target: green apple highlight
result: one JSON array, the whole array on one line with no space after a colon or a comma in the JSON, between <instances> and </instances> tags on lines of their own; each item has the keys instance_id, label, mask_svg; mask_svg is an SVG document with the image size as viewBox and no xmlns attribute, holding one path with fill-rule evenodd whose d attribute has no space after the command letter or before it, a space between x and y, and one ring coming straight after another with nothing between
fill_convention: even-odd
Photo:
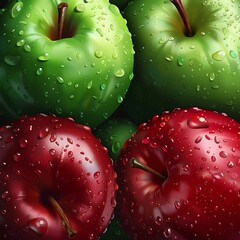
<instances>
[{"instance_id":1,"label":"green apple highlight","mask_svg":"<svg viewBox=\"0 0 240 240\"><path fill-rule=\"evenodd\" d=\"M181 11L186 10L182 17L180 12L172 2L176 2L180 6L181 1L159 0L145 1L147 0L138 0L136 1L131 1L124 10L124 16L127 20L129 29L132 33L135 51L135 57L134 78L129 89L124 106L127 112L132 119L138 122L146 121L151 118L154 114L167 110L171 110L178 107L185 107L196 106L227 113L230 116L240 120L240 78L239 73L240 63L239 59L240 33L240 25L239 18L240 14L239 1L223 0L183 0L182 3ZM192 34L188 34L184 18L189 22Z\"/></svg>"},{"instance_id":2,"label":"green apple highlight","mask_svg":"<svg viewBox=\"0 0 240 240\"><path fill-rule=\"evenodd\" d=\"M42 112L47 114L51 113L61 116L70 116L83 124L95 127L108 118L117 108L123 100L133 77L133 58L134 54L131 35L126 25L126 21L116 6L104 0L78 0L60 1L46 0L36 1L32 0L18 1L13 0L1 11L0 22L3 31L0 37L0 105L7 118L14 119L21 115Z\"/></svg>"}]
</instances>

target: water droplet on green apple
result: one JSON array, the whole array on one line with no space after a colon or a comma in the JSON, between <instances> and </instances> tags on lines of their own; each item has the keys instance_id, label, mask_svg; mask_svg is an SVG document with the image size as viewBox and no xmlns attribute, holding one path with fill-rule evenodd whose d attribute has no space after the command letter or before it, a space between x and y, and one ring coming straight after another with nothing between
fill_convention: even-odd
<instances>
[{"instance_id":1,"label":"water droplet on green apple","mask_svg":"<svg viewBox=\"0 0 240 240\"><path fill-rule=\"evenodd\" d=\"M37 60L44 62L49 60L49 53L45 53L37 58L39 59Z\"/></svg>"},{"instance_id":2,"label":"water droplet on green apple","mask_svg":"<svg viewBox=\"0 0 240 240\"><path fill-rule=\"evenodd\" d=\"M114 153L118 153L120 151L121 147L122 147L120 142L118 141L117 141L113 143L111 147L112 152Z\"/></svg>"},{"instance_id":3,"label":"water droplet on green apple","mask_svg":"<svg viewBox=\"0 0 240 240\"><path fill-rule=\"evenodd\" d=\"M103 112L103 118L106 119L110 116L109 115L106 111L104 114Z\"/></svg>"},{"instance_id":4,"label":"water droplet on green apple","mask_svg":"<svg viewBox=\"0 0 240 240\"><path fill-rule=\"evenodd\" d=\"M212 81L215 79L215 73L211 73L209 76L209 80Z\"/></svg>"},{"instance_id":5,"label":"water droplet on green apple","mask_svg":"<svg viewBox=\"0 0 240 240\"><path fill-rule=\"evenodd\" d=\"M225 28L222 28L223 36L224 36L224 40L226 40L229 36L229 29L227 27L223 27Z\"/></svg>"},{"instance_id":6,"label":"water droplet on green apple","mask_svg":"<svg viewBox=\"0 0 240 240\"><path fill-rule=\"evenodd\" d=\"M24 35L24 31L22 30L20 30L18 34L21 36Z\"/></svg>"},{"instance_id":7,"label":"water droplet on green apple","mask_svg":"<svg viewBox=\"0 0 240 240\"><path fill-rule=\"evenodd\" d=\"M28 13L24 15L27 17L25 18L30 18L32 16L30 15L32 14Z\"/></svg>"},{"instance_id":8,"label":"water droplet on green apple","mask_svg":"<svg viewBox=\"0 0 240 240\"><path fill-rule=\"evenodd\" d=\"M115 50L112 54L112 58L115 59L119 58L118 57L118 55L116 51Z\"/></svg>"},{"instance_id":9,"label":"water droplet on green apple","mask_svg":"<svg viewBox=\"0 0 240 240\"><path fill-rule=\"evenodd\" d=\"M229 55L233 58L237 58L237 54L234 50L230 50L229 53Z\"/></svg>"},{"instance_id":10,"label":"water droplet on green apple","mask_svg":"<svg viewBox=\"0 0 240 240\"><path fill-rule=\"evenodd\" d=\"M121 68L119 69L116 71L115 71L114 75L117 77L123 77L125 73L125 71Z\"/></svg>"},{"instance_id":11,"label":"water droplet on green apple","mask_svg":"<svg viewBox=\"0 0 240 240\"><path fill-rule=\"evenodd\" d=\"M18 1L20 2L15 3L11 10L11 14L12 18L16 18L20 13L23 7L23 2L22 2Z\"/></svg>"},{"instance_id":12,"label":"water droplet on green apple","mask_svg":"<svg viewBox=\"0 0 240 240\"><path fill-rule=\"evenodd\" d=\"M62 77L58 76L57 75L56 80L59 82L57 83L63 84L64 83L64 79Z\"/></svg>"},{"instance_id":13,"label":"water droplet on green apple","mask_svg":"<svg viewBox=\"0 0 240 240\"><path fill-rule=\"evenodd\" d=\"M91 89L92 87L93 82L91 81L90 81L87 86L87 89Z\"/></svg>"},{"instance_id":14,"label":"water droplet on green apple","mask_svg":"<svg viewBox=\"0 0 240 240\"><path fill-rule=\"evenodd\" d=\"M25 44L25 40L23 39L21 40L19 40L16 44L18 47L23 46Z\"/></svg>"},{"instance_id":15,"label":"water droplet on green apple","mask_svg":"<svg viewBox=\"0 0 240 240\"><path fill-rule=\"evenodd\" d=\"M28 228L38 235L41 236L42 236L47 232L48 228L48 222L46 221L47 220L41 217L37 217L39 218L35 218L29 221L27 227L28 225Z\"/></svg>"},{"instance_id":16,"label":"water droplet on green apple","mask_svg":"<svg viewBox=\"0 0 240 240\"><path fill-rule=\"evenodd\" d=\"M81 12L85 11L86 7L84 4L81 3L79 4L75 7L75 9L77 12Z\"/></svg>"},{"instance_id":17,"label":"water droplet on green apple","mask_svg":"<svg viewBox=\"0 0 240 240\"><path fill-rule=\"evenodd\" d=\"M167 61L172 62L174 58L172 57L174 56L166 56L165 58Z\"/></svg>"},{"instance_id":18,"label":"water droplet on green apple","mask_svg":"<svg viewBox=\"0 0 240 240\"><path fill-rule=\"evenodd\" d=\"M94 53L95 57L100 58L103 56L103 52L100 50L96 50Z\"/></svg>"},{"instance_id":19,"label":"water droplet on green apple","mask_svg":"<svg viewBox=\"0 0 240 240\"><path fill-rule=\"evenodd\" d=\"M177 60L177 62L179 66L183 66L184 62L184 58L183 57L179 57Z\"/></svg>"},{"instance_id":20,"label":"water droplet on green apple","mask_svg":"<svg viewBox=\"0 0 240 240\"><path fill-rule=\"evenodd\" d=\"M69 99L72 99L70 100L74 99L75 96L72 94L70 96L69 94Z\"/></svg>"},{"instance_id":21,"label":"water droplet on green apple","mask_svg":"<svg viewBox=\"0 0 240 240\"><path fill-rule=\"evenodd\" d=\"M14 56L8 55L4 57L4 62L9 65L11 66L15 66L19 64L20 60L20 57L18 56Z\"/></svg>"},{"instance_id":22,"label":"water droplet on green apple","mask_svg":"<svg viewBox=\"0 0 240 240\"><path fill-rule=\"evenodd\" d=\"M117 101L119 104L123 102L123 98L120 94L119 96L118 94Z\"/></svg>"},{"instance_id":23,"label":"water droplet on green apple","mask_svg":"<svg viewBox=\"0 0 240 240\"><path fill-rule=\"evenodd\" d=\"M43 69L41 67L37 69L36 74L39 76L43 74Z\"/></svg>"},{"instance_id":24,"label":"water droplet on green apple","mask_svg":"<svg viewBox=\"0 0 240 240\"><path fill-rule=\"evenodd\" d=\"M96 30L99 34L102 38L104 35L102 29L98 28Z\"/></svg>"},{"instance_id":25,"label":"water droplet on green apple","mask_svg":"<svg viewBox=\"0 0 240 240\"><path fill-rule=\"evenodd\" d=\"M106 88L106 84L101 84L100 86L100 90L104 90Z\"/></svg>"},{"instance_id":26,"label":"water droplet on green apple","mask_svg":"<svg viewBox=\"0 0 240 240\"><path fill-rule=\"evenodd\" d=\"M218 51L212 54L212 58L217 61L222 61L225 57L226 54L225 51L221 50Z\"/></svg>"},{"instance_id":27,"label":"water droplet on green apple","mask_svg":"<svg viewBox=\"0 0 240 240\"><path fill-rule=\"evenodd\" d=\"M24 50L27 52L31 52L31 47L30 46L26 44L25 46L24 44Z\"/></svg>"}]
</instances>

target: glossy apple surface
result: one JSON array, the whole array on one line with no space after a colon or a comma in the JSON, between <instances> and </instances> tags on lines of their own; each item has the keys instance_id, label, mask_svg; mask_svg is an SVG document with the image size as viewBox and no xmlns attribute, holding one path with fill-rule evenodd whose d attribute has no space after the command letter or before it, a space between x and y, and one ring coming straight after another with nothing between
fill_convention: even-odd
<instances>
[{"instance_id":1,"label":"glossy apple surface","mask_svg":"<svg viewBox=\"0 0 240 240\"><path fill-rule=\"evenodd\" d=\"M129 29L132 33L135 52L134 73L134 77L126 98L125 108L132 120L137 121L139 123L146 121L156 114L166 110L170 111L177 107L187 108L196 106L221 112L225 112L236 120L240 120L240 113L239 109L240 101L239 95L240 89L240 83L238 74L239 68L239 18L240 10L238 1L224 0L202 1L204 0L182 0L183 5L193 32L193 36L186 36L186 30L179 13L173 3L169 0L138 0L136 1L131 1L124 10L124 16L127 21Z\"/></svg>"},{"instance_id":2,"label":"glossy apple surface","mask_svg":"<svg viewBox=\"0 0 240 240\"><path fill-rule=\"evenodd\" d=\"M4 109L4 114L10 119L15 119L24 114L32 114L42 112L47 114L52 113L59 116L72 117L77 121L85 125L95 127L108 118L117 108L124 98L132 79L133 65L133 48L131 35L126 25L126 21L116 6L104 0L92 1L71 0L67 1L42 0L38 1L33 0L17 1L13 0L6 6L6 10L1 14L0 23L2 27L0 39L0 108ZM60 4L63 14L58 14ZM64 16L62 21L58 21L60 15Z\"/></svg>"},{"instance_id":3,"label":"glossy apple surface","mask_svg":"<svg viewBox=\"0 0 240 240\"><path fill-rule=\"evenodd\" d=\"M44 240L91 239L97 239L106 229L112 216L115 205L116 175L106 149L101 144L99 140L91 132L89 128L75 123L72 119L41 115L23 117L9 125L1 126L0 133L0 213L1 218L0 225L0 239L13 240L40 239ZM60 208L67 219L60 215Z\"/></svg>"},{"instance_id":4,"label":"glossy apple surface","mask_svg":"<svg viewBox=\"0 0 240 240\"><path fill-rule=\"evenodd\" d=\"M238 222L240 211L240 197L239 193L240 185L240 124L227 116L214 112L194 108L189 109L177 109L171 112L167 112L154 116L152 120L140 126L135 136L131 137L121 152L116 166L119 188L117 200L117 215L123 227L132 239L146 240L167 239L189 240L195 239L200 240L205 239L214 240L218 239L231 240L239 239L240 226ZM137 159L138 163L134 163L132 159ZM141 165L145 170L139 169Z\"/></svg>"}]
</instances>

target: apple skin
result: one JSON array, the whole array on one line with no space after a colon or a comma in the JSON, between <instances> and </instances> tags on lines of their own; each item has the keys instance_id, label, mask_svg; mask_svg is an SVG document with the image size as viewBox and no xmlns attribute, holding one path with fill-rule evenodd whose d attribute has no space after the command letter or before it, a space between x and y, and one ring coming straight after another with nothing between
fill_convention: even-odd
<instances>
[{"instance_id":1,"label":"apple skin","mask_svg":"<svg viewBox=\"0 0 240 240\"><path fill-rule=\"evenodd\" d=\"M170 111L177 107L186 108L197 106L203 108L227 113L231 117L240 121L240 113L239 109L240 101L239 95L240 91L240 83L238 74L239 70L239 23L238 18L240 10L238 1L224 0L203 1L201 0L181 0L193 30L195 36L191 37L185 36L184 27L179 13L171 1L159 0L145 1L147 0L130 1L124 10L123 15L127 21L129 29L132 33L135 52L134 71L134 77L129 90L125 99L125 109L132 121L137 121L139 124L148 120L155 114L159 114L166 110Z\"/></svg>"},{"instance_id":2,"label":"apple skin","mask_svg":"<svg viewBox=\"0 0 240 240\"><path fill-rule=\"evenodd\" d=\"M82 124L94 127L106 120L117 108L122 102L129 87L133 74L133 57L134 53L131 35L126 25L126 21L122 16L118 8L114 5L105 0L93 1L69 0L64 23L62 40L57 38L58 27L58 4L63 1L44 0L40 1L27 0L23 1L12 1L6 7L0 18L0 23L3 27L0 39L0 106L11 121L25 114L35 114L41 112L47 114L53 114L63 117L72 117Z\"/></svg>"},{"instance_id":3,"label":"apple skin","mask_svg":"<svg viewBox=\"0 0 240 240\"><path fill-rule=\"evenodd\" d=\"M121 152L115 168L117 172L119 189L117 196L117 215L121 224L129 235L130 239L148 240L165 239L191 240L196 239L200 240L204 239L213 240L217 239L226 240L239 240L240 227L238 223L240 211L239 191L240 187L240 124L226 115L211 111L197 108L188 109L176 109L171 112L165 112L160 115L156 115L149 121L140 125L136 135L130 138ZM148 166L164 176L163 179L153 174L131 166L130 162L133 157L143 164Z\"/></svg>"},{"instance_id":4,"label":"apple skin","mask_svg":"<svg viewBox=\"0 0 240 240\"><path fill-rule=\"evenodd\" d=\"M127 140L134 134L137 129L137 125L132 122L124 117L120 116L118 112L117 116L111 117L99 126L93 131L96 136L100 139L102 144L108 149L108 155L112 158L114 162L116 161L122 148ZM114 217L108 227L106 232L102 236L101 234L100 240L108 240L112 239L117 240L129 240L128 236L119 223L117 217Z\"/></svg>"},{"instance_id":5,"label":"apple skin","mask_svg":"<svg viewBox=\"0 0 240 240\"><path fill-rule=\"evenodd\" d=\"M77 124L71 118L62 118L40 114L35 116L24 116L9 125L1 126L0 135L0 213L1 218L0 225L0 238L10 240L40 239L45 240L68 240L67 234L60 217L50 203L49 196L53 197L63 209L73 227L77 232L76 240L89 239L97 239L106 229L113 215L113 211L116 203L115 198L117 186L116 181L116 174L113 168L112 161L108 155L107 150L91 132L89 127Z\"/></svg>"}]
</instances>

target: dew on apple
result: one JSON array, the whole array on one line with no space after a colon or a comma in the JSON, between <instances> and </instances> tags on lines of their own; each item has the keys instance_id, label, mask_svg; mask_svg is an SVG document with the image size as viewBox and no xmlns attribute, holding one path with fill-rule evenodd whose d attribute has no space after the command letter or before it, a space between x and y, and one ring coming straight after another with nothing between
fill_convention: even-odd
<instances>
[{"instance_id":1,"label":"dew on apple","mask_svg":"<svg viewBox=\"0 0 240 240\"><path fill-rule=\"evenodd\" d=\"M163 233L163 234L166 238L170 238L172 234L171 228L166 228Z\"/></svg>"},{"instance_id":2,"label":"dew on apple","mask_svg":"<svg viewBox=\"0 0 240 240\"><path fill-rule=\"evenodd\" d=\"M39 76L43 74L43 69L41 67L37 69L36 74Z\"/></svg>"},{"instance_id":3,"label":"dew on apple","mask_svg":"<svg viewBox=\"0 0 240 240\"><path fill-rule=\"evenodd\" d=\"M16 18L20 13L23 7L23 2L19 2L15 3L16 4L12 7L11 11L11 14L12 18Z\"/></svg>"},{"instance_id":4,"label":"dew on apple","mask_svg":"<svg viewBox=\"0 0 240 240\"><path fill-rule=\"evenodd\" d=\"M31 53L31 47L30 46L26 44L25 46L24 44L24 50L29 53L30 51Z\"/></svg>"},{"instance_id":5,"label":"dew on apple","mask_svg":"<svg viewBox=\"0 0 240 240\"><path fill-rule=\"evenodd\" d=\"M79 3L81 4L78 4L75 8L75 9L77 12L81 12L85 11L86 8L85 4Z\"/></svg>"},{"instance_id":6,"label":"dew on apple","mask_svg":"<svg viewBox=\"0 0 240 240\"><path fill-rule=\"evenodd\" d=\"M189 119L187 122L188 127L191 128L195 129L202 128L208 128L209 126L209 125L206 119L202 117L198 117L200 118L193 119Z\"/></svg>"},{"instance_id":7,"label":"dew on apple","mask_svg":"<svg viewBox=\"0 0 240 240\"><path fill-rule=\"evenodd\" d=\"M21 160L21 153L16 153L13 155L13 159L16 163L17 162Z\"/></svg>"},{"instance_id":8,"label":"dew on apple","mask_svg":"<svg viewBox=\"0 0 240 240\"><path fill-rule=\"evenodd\" d=\"M49 128L48 127L44 127L46 128L41 129L38 134L38 136L41 140L42 139L48 136L49 132Z\"/></svg>"},{"instance_id":9,"label":"dew on apple","mask_svg":"<svg viewBox=\"0 0 240 240\"><path fill-rule=\"evenodd\" d=\"M44 53L44 54L38 57L38 60L42 62L45 62L49 60L49 53Z\"/></svg>"},{"instance_id":10,"label":"dew on apple","mask_svg":"<svg viewBox=\"0 0 240 240\"><path fill-rule=\"evenodd\" d=\"M237 54L234 50L230 50L229 53L229 55L233 58L237 58Z\"/></svg>"},{"instance_id":11,"label":"dew on apple","mask_svg":"<svg viewBox=\"0 0 240 240\"><path fill-rule=\"evenodd\" d=\"M222 61L225 57L226 54L225 51L221 50L218 51L212 54L212 58L217 61Z\"/></svg>"},{"instance_id":12,"label":"dew on apple","mask_svg":"<svg viewBox=\"0 0 240 240\"><path fill-rule=\"evenodd\" d=\"M27 227L33 231L35 233L40 236L42 236L47 232L48 228L48 222L46 221L47 220L41 217L37 217L39 218L35 218L29 221Z\"/></svg>"},{"instance_id":13,"label":"dew on apple","mask_svg":"<svg viewBox=\"0 0 240 240\"><path fill-rule=\"evenodd\" d=\"M28 140L24 138L20 138L19 142L19 146L22 148L26 148L28 145Z\"/></svg>"},{"instance_id":14,"label":"dew on apple","mask_svg":"<svg viewBox=\"0 0 240 240\"><path fill-rule=\"evenodd\" d=\"M117 77L123 77L125 73L125 71L121 68L119 69L118 70L114 72L114 75Z\"/></svg>"},{"instance_id":15,"label":"dew on apple","mask_svg":"<svg viewBox=\"0 0 240 240\"><path fill-rule=\"evenodd\" d=\"M94 52L94 56L97 58L101 58L103 56L103 52L101 50L97 50Z\"/></svg>"},{"instance_id":16,"label":"dew on apple","mask_svg":"<svg viewBox=\"0 0 240 240\"><path fill-rule=\"evenodd\" d=\"M220 157L223 158L227 158L228 157L228 153L225 151L220 151L219 154Z\"/></svg>"},{"instance_id":17,"label":"dew on apple","mask_svg":"<svg viewBox=\"0 0 240 240\"><path fill-rule=\"evenodd\" d=\"M15 66L19 64L20 60L20 56L16 56L8 55L4 57L4 62L10 66Z\"/></svg>"},{"instance_id":18,"label":"dew on apple","mask_svg":"<svg viewBox=\"0 0 240 240\"><path fill-rule=\"evenodd\" d=\"M19 40L16 44L19 48L20 47L24 45L25 44L25 40L21 39L23 40Z\"/></svg>"}]
</instances>

